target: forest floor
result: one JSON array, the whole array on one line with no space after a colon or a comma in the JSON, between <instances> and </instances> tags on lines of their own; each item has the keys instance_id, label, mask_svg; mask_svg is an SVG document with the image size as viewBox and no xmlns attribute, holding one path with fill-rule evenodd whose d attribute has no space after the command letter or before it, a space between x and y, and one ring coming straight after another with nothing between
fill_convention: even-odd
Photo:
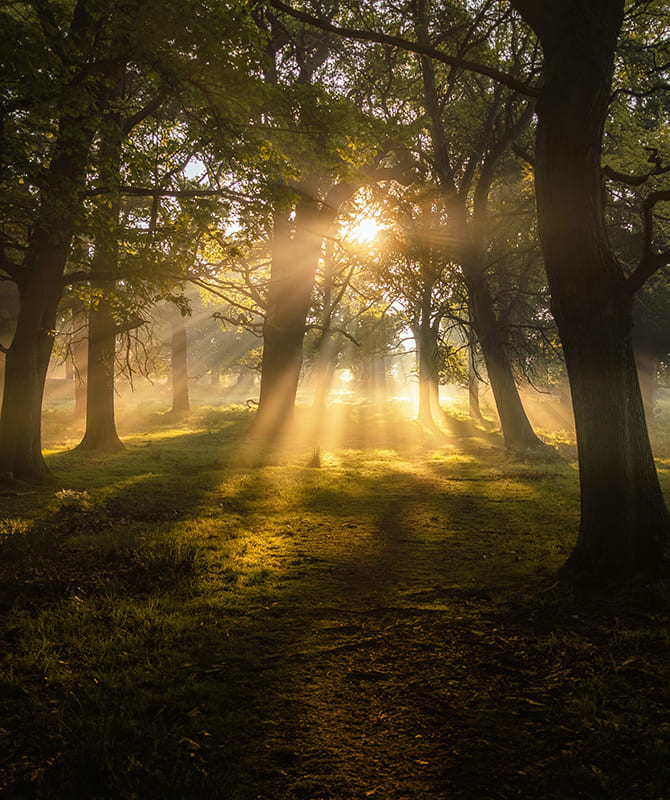
<instances>
[{"instance_id":1,"label":"forest floor","mask_svg":"<svg viewBox=\"0 0 670 800\"><path fill-rule=\"evenodd\" d=\"M577 597L557 588L556 573L574 544L578 519L578 478L570 436L553 437L565 459L554 462L525 462L506 457L497 434L457 416L445 417L444 432L424 433L410 420L351 406L320 438L305 424L291 451L263 459L244 442L250 416L245 410L202 410L180 419L154 412L123 427L124 452L102 457L65 450L73 437L62 412L44 419L52 476L45 485L6 488L0 495L0 790L2 798L177 798L237 800L392 799L438 800L512 798L658 800L670 797L670 594L664 586L630 586L615 598ZM670 450L661 420L657 440L661 480L670 493Z\"/></svg>"}]
</instances>

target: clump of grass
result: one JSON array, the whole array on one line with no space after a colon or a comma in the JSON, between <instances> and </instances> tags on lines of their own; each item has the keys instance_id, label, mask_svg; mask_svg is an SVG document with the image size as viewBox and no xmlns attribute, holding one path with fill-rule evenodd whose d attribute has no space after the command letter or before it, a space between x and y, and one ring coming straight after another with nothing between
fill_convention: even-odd
<instances>
[{"instance_id":1,"label":"clump of grass","mask_svg":"<svg viewBox=\"0 0 670 800\"><path fill-rule=\"evenodd\" d=\"M66 512L81 512L91 509L90 497L87 491L79 491L72 489L61 489L55 493L52 504L53 513Z\"/></svg>"}]
</instances>

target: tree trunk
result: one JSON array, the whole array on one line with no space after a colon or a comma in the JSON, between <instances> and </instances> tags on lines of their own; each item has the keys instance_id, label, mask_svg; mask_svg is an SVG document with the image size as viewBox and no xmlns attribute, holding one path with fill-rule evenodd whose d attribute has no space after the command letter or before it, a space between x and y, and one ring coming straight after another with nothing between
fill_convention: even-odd
<instances>
[{"instance_id":1,"label":"tree trunk","mask_svg":"<svg viewBox=\"0 0 670 800\"><path fill-rule=\"evenodd\" d=\"M116 331L116 323L106 298L107 293L114 288L114 282L106 281L95 284L100 293L89 312L88 374L86 408L86 430L78 449L93 451L102 451L113 452L122 449L123 445L117 433L115 421L114 386Z\"/></svg>"},{"instance_id":2,"label":"tree trunk","mask_svg":"<svg viewBox=\"0 0 670 800\"><path fill-rule=\"evenodd\" d=\"M326 413L328 397L335 373L338 354L338 348L336 340L329 331L325 331L319 347L314 405L315 414L317 419L323 420Z\"/></svg>"},{"instance_id":3,"label":"tree trunk","mask_svg":"<svg viewBox=\"0 0 670 800\"><path fill-rule=\"evenodd\" d=\"M322 329L318 345L316 381L314 404L315 419L320 422L325 419L328 396L335 372L338 349L331 330L332 318L334 308L333 293L333 279L334 261L333 244L328 242L325 249L325 265L323 279L323 305L321 319Z\"/></svg>"},{"instance_id":4,"label":"tree trunk","mask_svg":"<svg viewBox=\"0 0 670 800\"><path fill-rule=\"evenodd\" d=\"M63 291L63 274L81 207L81 191L84 184L85 170L92 134L78 118L62 122L55 154L45 179L47 186L34 233L29 244L19 282L19 308L14 336L7 353L2 412L0 419L0 478L40 479L47 471L41 450L41 410L45 381L53 344L58 308Z\"/></svg>"},{"instance_id":5,"label":"tree trunk","mask_svg":"<svg viewBox=\"0 0 670 800\"><path fill-rule=\"evenodd\" d=\"M476 348L475 342L471 340L468 345L468 388L469 410L469 416L473 419L479 422L483 421L480 405L479 390L479 385L480 381L477 370L475 358Z\"/></svg>"},{"instance_id":6,"label":"tree trunk","mask_svg":"<svg viewBox=\"0 0 670 800\"><path fill-rule=\"evenodd\" d=\"M88 321L86 311L82 301L75 298L72 307L73 330L72 335L71 354L74 376L73 374L75 400L74 405L74 418L78 420L83 419L86 415L88 344Z\"/></svg>"},{"instance_id":7,"label":"tree trunk","mask_svg":"<svg viewBox=\"0 0 670 800\"><path fill-rule=\"evenodd\" d=\"M549 452L549 448L535 434L527 416L519 395L508 355L503 342L499 323L496 317L492 296L483 269L470 269L465 273L469 292L471 319L472 324L477 334L500 421L505 447L509 451L520 455Z\"/></svg>"},{"instance_id":8,"label":"tree trunk","mask_svg":"<svg viewBox=\"0 0 670 800\"><path fill-rule=\"evenodd\" d=\"M38 253L29 277L19 288L20 306L14 338L6 356L6 368L0 431L0 475L6 479L39 479L48 471L42 455L41 442L41 407L47 371L51 354L58 306L62 292L61 277L69 246L51 247L39 241Z\"/></svg>"},{"instance_id":9,"label":"tree trunk","mask_svg":"<svg viewBox=\"0 0 670 800\"><path fill-rule=\"evenodd\" d=\"M419 392L418 421L429 427L436 427L435 420L435 414L440 412L439 401L438 328L431 324L431 316L430 299L432 295L432 286L424 291L418 324L414 328L417 355Z\"/></svg>"},{"instance_id":10,"label":"tree trunk","mask_svg":"<svg viewBox=\"0 0 670 800\"><path fill-rule=\"evenodd\" d=\"M86 430L78 449L84 450L113 452L122 449L123 445L116 430L114 384L117 325L109 300L116 288L116 281L112 279L92 281L93 298L89 312L89 327L86 414ZM120 176L123 136L120 115L110 113L103 128L98 153L100 178L109 189L110 194L104 198L98 207L95 250L91 265L93 273L116 274L118 265L119 242L120 195L118 191ZM117 97L122 98L122 71L118 76Z\"/></svg>"},{"instance_id":11,"label":"tree trunk","mask_svg":"<svg viewBox=\"0 0 670 800\"><path fill-rule=\"evenodd\" d=\"M170 314L171 336L171 365L173 402L171 411L177 413L182 413L190 411L188 369L187 332L183 317L177 308Z\"/></svg>"},{"instance_id":12,"label":"tree trunk","mask_svg":"<svg viewBox=\"0 0 670 800\"><path fill-rule=\"evenodd\" d=\"M575 0L568 4L514 0L539 35L545 55L545 80L537 107L536 186L539 228L554 312L563 345L572 395L580 463L581 518L578 542L566 565L566 574L588 581L611 580L639 573L667 572L667 554L670 543L670 519L659 484L647 431L632 346L632 297L609 244L603 215L600 154L603 130L610 94L614 52L623 17L624 0Z\"/></svg>"},{"instance_id":13,"label":"tree trunk","mask_svg":"<svg viewBox=\"0 0 670 800\"><path fill-rule=\"evenodd\" d=\"M534 433L521 402L503 340L485 270L488 245L488 199L497 164L505 151L530 122L532 109L528 108L499 141L490 143L473 152L480 164L478 179L470 209L467 194L457 188L456 175L451 162L450 142L446 132L442 112L442 104L437 95L434 67L429 58L421 57L425 107L431 117L431 132L436 170L454 239L461 242L455 248L456 260L460 263L469 294L471 322L477 334L497 408L506 449L524 455L532 453L548 454L551 450ZM427 38L427 21L423 11L417 18L417 34L420 41Z\"/></svg>"},{"instance_id":14,"label":"tree trunk","mask_svg":"<svg viewBox=\"0 0 670 800\"><path fill-rule=\"evenodd\" d=\"M659 359L652 351L636 347L635 350L635 358L645 414L648 422L654 421L656 412L657 384L657 374Z\"/></svg>"},{"instance_id":15,"label":"tree trunk","mask_svg":"<svg viewBox=\"0 0 670 800\"><path fill-rule=\"evenodd\" d=\"M318 220L318 204L316 199L302 198L296 208L294 233L291 237L291 224L285 215L276 214L273 236L272 269L263 334L264 338L259 406L253 429L254 434L271 439L280 434L292 420L303 357L303 341L316 271L320 255L323 236Z\"/></svg>"}]
</instances>

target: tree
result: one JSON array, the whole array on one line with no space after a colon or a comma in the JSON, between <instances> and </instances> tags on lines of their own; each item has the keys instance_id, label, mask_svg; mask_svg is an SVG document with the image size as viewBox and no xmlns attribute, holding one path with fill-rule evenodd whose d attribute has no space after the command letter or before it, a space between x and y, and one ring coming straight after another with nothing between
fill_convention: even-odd
<instances>
[{"instance_id":1,"label":"tree","mask_svg":"<svg viewBox=\"0 0 670 800\"><path fill-rule=\"evenodd\" d=\"M291 12L297 17L342 36L399 47L492 79L537 100L535 148L536 200L540 238L551 295L551 307L561 337L572 394L580 461L581 517L578 542L566 565L565 575L589 581L618 579L638 573L667 575L670 538L670 518L660 488L648 436L634 358L632 336L632 308L634 294L651 274L670 261L670 254L656 252L653 246L653 206L670 198L670 191L660 190L647 204L642 253L632 273L624 272L608 241L604 215L601 159L603 131L611 95L615 53L624 18L625 0L508 0L538 37L544 59L541 83L533 84L499 68L398 36L335 26L300 12ZM636 20L667 18L667 5L651 0L634 4ZM667 91L667 76L653 91ZM282 0L271 0L276 7L287 9Z\"/></svg>"},{"instance_id":2,"label":"tree","mask_svg":"<svg viewBox=\"0 0 670 800\"><path fill-rule=\"evenodd\" d=\"M447 98L441 97L434 62L427 56L420 56L424 94L423 103L429 123L436 179L448 217L449 232L447 236L453 250L453 256L460 264L469 295L471 323L479 341L497 407L506 448L517 453L545 452L549 450L534 433L521 402L501 326L496 314L494 299L487 273L489 241L489 197L501 159L531 121L532 107L523 101L520 108L518 98L499 84L491 89L488 82L481 93L473 85L469 91L476 97L479 113L472 144L456 154L451 144L455 137L453 133L448 133L445 119L448 99L458 101L453 91L458 82L452 74L448 75L446 85ZM427 3L420 3L416 19L417 40L424 45L429 45L429 11ZM523 52L523 38L513 53L514 59L521 59ZM461 49L473 48L467 40L460 45Z\"/></svg>"},{"instance_id":3,"label":"tree","mask_svg":"<svg viewBox=\"0 0 670 800\"><path fill-rule=\"evenodd\" d=\"M540 39L544 55L543 83L538 90L535 171L539 231L552 300L552 308L563 346L572 394L580 462L581 516L578 542L566 565L567 573L588 581L610 580L637 573L655 574L667 572L670 540L670 519L660 488L649 441L635 365L632 336L632 307L635 291L660 262L649 245L632 274L625 275L607 238L603 205L601 158L603 131L609 105L616 48L624 17L624 0L572 0L568 3L531 0L510 0Z\"/></svg>"},{"instance_id":4,"label":"tree","mask_svg":"<svg viewBox=\"0 0 670 800\"><path fill-rule=\"evenodd\" d=\"M72 238L81 223L81 200L85 183L89 150L95 134L108 86L107 74L116 68L114 58L102 71L95 43L102 32L102 17L90 15L87 2L79 0L72 14L59 28L54 14L64 15L64 9L40 5L27 11L29 21L23 29L14 14L5 14L24 39L30 39L34 51L40 43L47 53L47 59L32 65L19 61L26 71L24 86L19 85L19 76L14 76L12 116L21 124L23 110L39 97L41 120L30 114L32 121L51 137L40 153L43 175L39 180L34 170L30 178L39 199L32 211L34 217L13 222L18 239L6 240L2 268L17 283L20 303L14 336L6 354L6 368L0 434L0 475L7 477L35 477L47 471L41 453L40 426L42 393L52 347L58 306L63 290L63 276ZM17 172L6 176L12 182L22 184L25 178ZM51 108L45 96L50 91L56 96L56 108Z\"/></svg>"}]
</instances>

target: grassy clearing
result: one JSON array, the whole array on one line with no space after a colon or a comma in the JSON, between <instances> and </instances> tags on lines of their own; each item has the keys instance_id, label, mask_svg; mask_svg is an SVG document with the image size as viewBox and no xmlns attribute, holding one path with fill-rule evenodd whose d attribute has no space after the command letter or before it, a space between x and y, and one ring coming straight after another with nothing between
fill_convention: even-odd
<instances>
[{"instance_id":1,"label":"grassy clearing","mask_svg":"<svg viewBox=\"0 0 670 800\"><path fill-rule=\"evenodd\" d=\"M104 459L61 450L71 438L64 416L54 413L46 422L53 479L43 487L22 486L0 496L0 794L10 798L214 798L280 800L331 798L650 798L668 797L670 736L667 596L663 587L650 587L607 607L557 594L553 576L573 545L577 522L578 478L574 462L529 464L505 458L496 435L454 416L443 437L429 437L408 420L386 418L359 407L338 421L339 438L320 436L320 468L312 468L315 438L297 438L294 447L260 465L245 443L248 411L205 409L181 419L149 411L122 431L127 450ZM659 461L662 478L669 490L669 463ZM658 426L659 456L669 436Z\"/></svg>"}]
</instances>

